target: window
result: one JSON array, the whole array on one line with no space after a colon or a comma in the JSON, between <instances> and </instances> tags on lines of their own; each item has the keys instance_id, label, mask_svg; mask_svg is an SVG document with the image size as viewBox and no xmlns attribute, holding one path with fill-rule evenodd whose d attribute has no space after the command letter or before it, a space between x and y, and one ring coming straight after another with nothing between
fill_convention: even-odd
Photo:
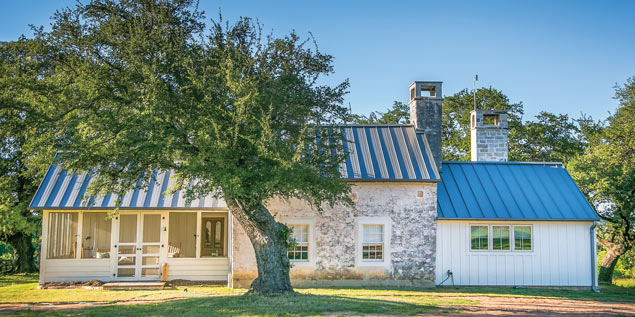
<instances>
[{"instance_id":1,"label":"window","mask_svg":"<svg viewBox=\"0 0 635 317\"><path fill-rule=\"evenodd\" d=\"M110 258L111 229L111 220L107 218L108 214L105 212L83 212L82 233L82 238L81 242L82 248L81 258Z\"/></svg>"},{"instance_id":2,"label":"window","mask_svg":"<svg viewBox=\"0 0 635 317\"><path fill-rule=\"evenodd\" d=\"M510 250L510 230L509 226L492 226L492 250Z\"/></svg>"},{"instance_id":3,"label":"window","mask_svg":"<svg viewBox=\"0 0 635 317\"><path fill-rule=\"evenodd\" d=\"M488 250L488 226L471 226L471 250Z\"/></svg>"},{"instance_id":4,"label":"window","mask_svg":"<svg viewBox=\"0 0 635 317\"><path fill-rule=\"evenodd\" d=\"M532 230L531 226L514 226L514 250L525 251L532 250L532 239L531 241Z\"/></svg>"},{"instance_id":5,"label":"window","mask_svg":"<svg viewBox=\"0 0 635 317\"><path fill-rule=\"evenodd\" d=\"M309 261L309 224L291 224L287 226L292 229L293 238L295 239L295 247L288 249L288 256L291 261Z\"/></svg>"},{"instance_id":6,"label":"window","mask_svg":"<svg viewBox=\"0 0 635 317\"><path fill-rule=\"evenodd\" d=\"M356 227L355 232L356 236L355 243L355 265L361 267L381 267L388 268L392 265L391 254L392 221L390 217L363 217L356 217Z\"/></svg>"},{"instance_id":7,"label":"window","mask_svg":"<svg viewBox=\"0 0 635 317\"><path fill-rule=\"evenodd\" d=\"M77 254L77 241L78 219L78 212L49 212L48 231L48 240L47 257L50 259L71 258L75 258Z\"/></svg>"},{"instance_id":8,"label":"window","mask_svg":"<svg viewBox=\"0 0 635 317\"><path fill-rule=\"evenodd\" d=\"M170 212L169 217L168 257L177 258L175 257L188 258L192 258L196 256L196 244L197 222L197 212Z\"/></svg>"},{"instance_id":9,"label":"window","mask_svg":"<svg viewBox=\"0 0 635 317\"><path fill-rule=\"evenodd\" d=\"M383 244L383 225L379 224L364 224L363 227L362 259L362 260L367 261L383 261Z\"/></svg>"}]
</instances>

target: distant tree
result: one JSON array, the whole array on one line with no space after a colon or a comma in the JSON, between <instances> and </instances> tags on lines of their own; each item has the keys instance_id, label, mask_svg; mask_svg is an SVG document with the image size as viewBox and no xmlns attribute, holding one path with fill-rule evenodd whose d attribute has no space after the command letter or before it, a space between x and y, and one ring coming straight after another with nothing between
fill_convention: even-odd
<instances>
[{"instance_id":1,"label":"distant tree","mask_svg":"<svg viewBox=\"0 0 635 317\"><path fill-rule=\"evenodd\" d=\"M616 86L616 99L621 103L615 113L608 118L606 127L602 130L598 129L597 125L586 125L585 129L589 136L590 144L584 155L579 156L571 161L568 167L573 177L587 197L595 206L598 211L603 222L598 231L598 242L607 252L600 266L599 280L605 282L611 282L616 264L621 257L632 249L635 244L635 77L631 77L623 86Z\"/></svg>"},{"instance_id":2,"label":"distant tree","mask_svg":"<svg viewBox=\"0 0 635 317\"><path fill-rule=\"evenodd\" d=\"M567 162L576 155L581 154L588 143L585 137L585 132L590 135L591 131L596 128L592 119L584 117L578 120L570 119L568 115L558 115L543 111L532 121L523 122L522 117L524 112L522 102L516 103L511 103L508 97L500 91L491 87L477 89L477 108L484 110L508 110L509 140L509 161L550 161ZM443 160L460 161L470 160L470 113L473 109L473 94L465 89L453 95L445 97L442 116L443 124L442 128ZM385 112L371 112L369 116L353 115L351 121L355 123L374 124L409 123L409 106L401 102L395 101L392 108Z\"/></svg>"},{"instance_id":3,"label":"distant tree","mask_svg":"<svg viewBox=\"0 0 635 317\"><path fill-rule=\"evenodd\" d=\"M453 95L445 97L443 105L442 118L443 122L442 129L442 158L446 161L469 161L471 156L470 149L470 113L473 109L474 96L468 89L464 89ZM518 133L522 124L523 106L522 102L512 103L509 99L502 91L491 87L477 89L476 96L477 108L483 110L508 110L508 118L510 145L510 159L513 158L514 144L518 143L519 136Z\"/></svg>"},{"instance_id":4,"label":"distant tree","mask_svg":"<svg viewBox=\"0 0 635 317\"><path fill-rule=\"evenodd\" d=\"M248 18L241 18L234 24L213 21L206 31L203 13L196 10L194 1L95 0L59 11L53 17L51 31L37 30L34 41L40 48L30 61L45 60L50 66L49 70L22 83L17 87L26 91L18 100L22 104L38 105L43 117L58 116L58 120L47 121L37 137L28 139L29 147L42 152L58 151L57 163L72 170L91 170L98 174L87 192L94 194L110 191L120 195L137 186L139 178L147 187L155 169L174 171L175 185L169 190L181 190L188 199L201 195L213 194L225 200L231 213L245 231L254 248L258 274L249 290L254 293L277 294L291 292L287 248L291 240L287 226L277 222L265 206L272 199L303 199L319 210L323 205L352 204L348 196L350 186L341 180L337 169L345 157L340 132L327 127L347 120L349 111L342 104L348 81L334 87L318 85L319 77L333 72L332 57L307 46L314 42L300 39L294 32L282 38L261 37L261 29Z\"/></svg>"},{"instance_id":5,"label":"distant tree","mask_svg":"<svg viewBox=\"0 0 635 317\"><path fill-rule=\"evenodd\" d=\"M568 115L564 114L557 115L549 112L542 111L535 117L535 121L528 121L517 127L515 133L517 143L510 144L510 160L517 161L537 161L541 162L554 161L566 163L578 155L582 154L587 144L579 125L585 121L570 119Z\"/></svg>"},{"instance_id":6,"label":"distant tree","mask_svg":"<svg viewBox=\"0 0 635 317\"><path fill-rule=\"evenodd\" d=\"M351 122L359 124L405 124L410 123L409 106L402 102L394 101L392 107L385 112L375 111L376 112L371 112L368 116L352 114L349 120Z\"/></svg>"}]
</instances>

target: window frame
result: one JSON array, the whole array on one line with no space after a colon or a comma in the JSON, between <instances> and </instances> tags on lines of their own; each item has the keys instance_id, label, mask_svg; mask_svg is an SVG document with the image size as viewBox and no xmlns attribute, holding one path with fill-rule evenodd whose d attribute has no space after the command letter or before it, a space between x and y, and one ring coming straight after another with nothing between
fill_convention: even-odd
<instances>
[{"instance_id":1,"label":"window frame","mask_svg":"<svg viewBox=\"0 0 635 317\"><path fill-rule=\"evenodd\" d=\"M391 248L392 220L388 217L357 217L355 229L356 233L355 250L355 258L356 266L361 267L391 267ZM383 225L382 235L383 247L382 260L372 259L363 259L363 243L364 245L363 229L364 225Z\"/></svg>"},{"instance_id":2,"label":"window frame","mask_svg":"<svg viewBox=\"0 0 635 317\"><path fill-rule=\"evenodd\" d=\"M468 239L468 247L470 252L487 252L491 250L492 242L490 228L489 224L470 224L469 226ZM473 249L472 246L472 227L486 227L487 229L487 248L485 249Z\"/></svg>"},{"instance_id":3,"label":"window frame","mask_svg":"<svg viewBox=\"0 0 635 317\"><path fill-rule=\"evenodd\" d=\"M289 258L289 261L293 263L298 262L306 262L310 261L310 252L312 248L311 249L309 238L310 225L308 224L294 224L288 223L287 226L290 227L294 227L305 226L306 228L306 233L307 237L305 242L300 242L296 241L296 245L295 247L301 246L305 246L307 249L306 254L307 252L307 259L293 259ZM290 251L291 252L296 253L299 252L303 252L301 251L291 250L287 250L287 257Z\"/></svg>"},{"instance_id":4,"label":"window frame","mask_svg":"<svg viewBox=\"0 0 635 317\"><path fill-rule=\"evenodd\" d=\"M489 229L491 234L490 251L495 252L508 252L513 251L513 247L512 244L514 240L512 229L512 225L506 224L490 224ZM505 227L507 228L509 243L509 248L507 249L494 249L494 227Z\"/></svg>"},{"instance_id":5,"label":"window frame","mask_svg":"<svg viewBox=\"0 0 635 317\"><path fill-rule=\"evenodd\" d=\"M525 223L514 223L502 222L500 223L469 223L466 236L467 250L468 253L490 253L494 254L507 253L513 253L517 252L522 253L535 253L535 245L533 223L523 224ZM471 228L475 226L484 226L488 228L488 248L485 250L477 250L471 248ZM509 227L510 233L510 249L506 250L497 250L493 249L494 240L493 237L493 227L496 226L505 227L505 226ZM530 227L530 232L531 250L520 250L515 248L515 235L514 228L517 227Z\"/></svg>"},{"instance_id":6,"label":"window frame","mask_svg":"<svg viewBox=\"0 0 635 317\"><path fill-rule=\"evenodd\" d=\"M307 254L308 260L289 260L293 267L315 267L316 261L316 247L317 245L315 241L315 217L291 217L289 218L284 218L283 221L286 225L308 225L307 234L307 242L308 250Z\"/></svg>"},{"instance_id":7,"label":"window frame","mask_svg":"<svg viewBox=\"0 0 635 317\"><path fill-rule=\"evenodd\" d=\"M514 251L521 252L533 252L534 250L534 236L533 225L529 224L514 224L516 225L512 225L512 232L513 240L512 247ZM515 230L514 232L515 227L529 227L530 229L530 239L529 237L531 247L529 250L517 249L516 250L515 243L516 239Z\"/></svg>"}]
</instances>

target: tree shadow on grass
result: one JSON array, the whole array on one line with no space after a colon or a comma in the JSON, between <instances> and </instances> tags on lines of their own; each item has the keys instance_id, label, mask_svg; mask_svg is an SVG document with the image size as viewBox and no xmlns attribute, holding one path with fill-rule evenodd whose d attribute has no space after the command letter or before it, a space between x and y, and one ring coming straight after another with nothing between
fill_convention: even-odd
<instances>
[{"instance_id":1,"label":"tree shadow on grass","mask_svg":"<svg viewBox=\"0 0 635 317\"><path fill-rule=\"evenodd\" d=\"M27 274L29 273L24 274L10 274L4 275L0 274L0 287L18 284L25 284L38 282L38 274Z\"/></svg>"},{"instance_id":2,"label":"tree shadow on grass","mask_svg":"<svg viewBox=\"0 0 635 317\"><path fill-rule=\"evenodd\" d=\"M259 316L288 316L326 314L344 315L367 314L389 314L410 315L432 313L458 313L457 309L432 304L369 298L363 298L339 296L302 294L290 295L273 297L256 295L208 297L138 305L122 305L88 308L70 313L70 315L104 316L109 315L118 315L201 316L234 316L238 315ZM65 312L66 316L70 312Z\"/></svg>"}]
</instances>

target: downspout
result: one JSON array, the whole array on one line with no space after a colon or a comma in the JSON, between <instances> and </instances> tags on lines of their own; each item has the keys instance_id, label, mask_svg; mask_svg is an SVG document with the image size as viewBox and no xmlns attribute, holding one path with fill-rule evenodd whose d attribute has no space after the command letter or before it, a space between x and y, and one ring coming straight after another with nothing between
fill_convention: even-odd
<instances>
[{"instance_id":1,"label":"downspout","mask_svg":"<svg viewBox=\"0 0 635 317\"><path fill-rule=\"evenodd\" d=\"M590 233L591 267L591 290L596 293L601 293L596 284L597 276L597 263L596 240L596 234L595 230L597 225L597 221L594 221L590 228Z\"/></svg>"}]
</instances>

